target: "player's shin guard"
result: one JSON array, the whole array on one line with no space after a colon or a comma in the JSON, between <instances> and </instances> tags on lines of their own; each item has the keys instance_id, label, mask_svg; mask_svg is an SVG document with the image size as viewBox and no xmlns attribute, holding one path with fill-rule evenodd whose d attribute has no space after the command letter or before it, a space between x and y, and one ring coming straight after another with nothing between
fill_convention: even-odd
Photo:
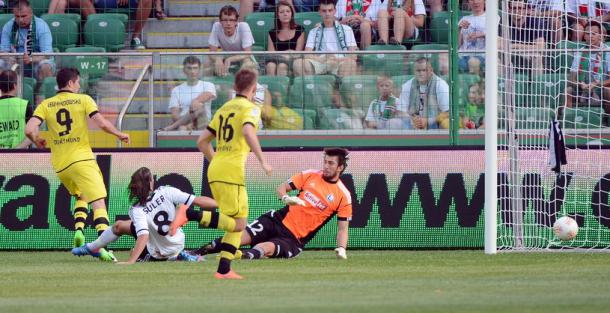
<instances>
[{"instance_id":1,"label":"player's shin guard","mask_svg":"<svg viewBox=\"0 0 610 313\"><path fill-rule=\"evenodd\" d=\"M75 226L75 230L83 230L85 226L86 220L88 216L87 202L81 200L77 200L75 204L74 213L73 212Z\"/></svg>"},{"instance_id":2,"label":"player's shin guard","mask_svg":"<svg viewBox=\"0 0 610 313\"><path fill-rule=\"evenodd\" d=\"M105 208L101 209L94 210L94 222L95 228L99 236L107 229L108 229L109 225L108 214Z\"/></svg>"},{"instance_id":3,"label":"player's shin guard","mask_svg":"<svg viewBox=\"0 0 610 313\"><path fill-rule=\"evenodd\" d=\"M233 259L238 248L241 242L241 232L226 232L222 239L221 244L220 260L217 272L221 274L227 274L230 270L230 264Z\"/></svg>"},{"instance_id":4,"label":"player's shin guard","mask_svg":"<svg viewBox=\"0 0 610 313\"><path fill-rule=\"evenodd\" d=\"M235 228L236 224L236 220L224 214L218 212L202 211L202 216L200 220L200 224L208 228L214 228L227 231L225 232L232 232ZM240 242L238 239L237 245L238 247Z\"/></svg>"}]
</instances>

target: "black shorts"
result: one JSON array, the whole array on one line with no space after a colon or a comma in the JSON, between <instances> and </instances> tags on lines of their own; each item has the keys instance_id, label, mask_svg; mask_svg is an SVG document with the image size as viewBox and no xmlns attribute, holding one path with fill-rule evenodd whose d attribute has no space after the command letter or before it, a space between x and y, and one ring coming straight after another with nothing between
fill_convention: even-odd
<instances>
[{"instance_id":1,"label":"black shorts","mask_svg":"<svg viewBox=\"0 0 610 313\"><path fill-rule=\"evenodd\" d=\"M283 225L279 216L275 211L270 211L262 215L247 226L246 229L251 238L251 247L263 242L272 242L275 246L275 251L271 258L289 258L296 257L303 250L303 246L285 226Z\"/></svg>"}]
</instances>

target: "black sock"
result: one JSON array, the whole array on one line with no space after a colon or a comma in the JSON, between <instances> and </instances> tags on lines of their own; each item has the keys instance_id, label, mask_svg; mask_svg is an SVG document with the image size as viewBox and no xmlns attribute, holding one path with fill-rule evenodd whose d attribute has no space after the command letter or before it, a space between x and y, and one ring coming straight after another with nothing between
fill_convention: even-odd
<instances>
[{"instance_id":1,"label":"black sock","mask_svg":"<svg viewBox=\"0 0 610 313\"><path fill-rule=\"evenodd\" d=\"M229 259L225 258L221 258L219 262L218 268L217 272L221 274L225 274L229 272L230 270L230 266L231 262Z\"/></svg>"},{"instance_id":2,"label":"black sock","mask_svg":"<svg viewBox=\"0 0 610 313\"><path fill-rule=\"evenodd\" d=\"M243 252L242 259L259 259L262 257L262 253L259 249L253 248L251 249L245 249L241 251Z\"/></svg>"},{"instance_id":3,"label":"black sock","mask_svg":"<svg viewBox=\"0 0 610 313\"><path fill-rule=\"evenodd\" d=\"M217 238L208 244L201 247L197 249L192 251L193 254L201 255L201 256L209 254L218 253L221 251L220 244L221 246L221 238Z\"/></svg>"}]
</instances>

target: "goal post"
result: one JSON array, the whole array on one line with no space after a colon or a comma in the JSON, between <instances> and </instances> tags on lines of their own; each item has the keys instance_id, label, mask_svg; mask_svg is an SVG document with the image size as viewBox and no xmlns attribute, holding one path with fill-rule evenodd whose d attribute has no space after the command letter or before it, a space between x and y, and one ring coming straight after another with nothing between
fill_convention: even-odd
<instances>
[{"instance_id":1,"label":"goal post","mask_svg":"<svg viewBox=\"0 0 610 313\"><path fill-rule=\"evenodd\" d=\"M503 251L610 251L610 50L609 23L602 23L602 16L610 13L610 0L581 1L574 5L568 0L547 0L548 6L526 0L486 0L485 117L485 253L492 254ZM555 237L552 230L553 223L561 216L571 216L579 224L579 232L574 240L562 241ZM554 168L549 163L555 156L556 138L562 138L568 163ZM554 137L550 137L552 129L556 130Z\"/></svg>"}]
</instances>

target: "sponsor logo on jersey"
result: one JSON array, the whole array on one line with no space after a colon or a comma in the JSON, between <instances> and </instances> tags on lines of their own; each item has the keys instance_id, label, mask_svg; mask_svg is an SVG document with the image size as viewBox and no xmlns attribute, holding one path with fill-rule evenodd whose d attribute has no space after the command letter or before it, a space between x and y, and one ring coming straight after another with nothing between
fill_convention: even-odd
<instances>
[{"instance_id":1,"label":"sponsor logo on jersey","mask_svg":"<svg viewBox=\"0 0 610 313\"><path fill-rule=\"evenodd\" d=\"M305 191L303 195L304 199L308 202L313 206L317 208L322 211L326 209L327 207L317 196L312 193L308 191Z\"/></svg>"}]
</instances>

